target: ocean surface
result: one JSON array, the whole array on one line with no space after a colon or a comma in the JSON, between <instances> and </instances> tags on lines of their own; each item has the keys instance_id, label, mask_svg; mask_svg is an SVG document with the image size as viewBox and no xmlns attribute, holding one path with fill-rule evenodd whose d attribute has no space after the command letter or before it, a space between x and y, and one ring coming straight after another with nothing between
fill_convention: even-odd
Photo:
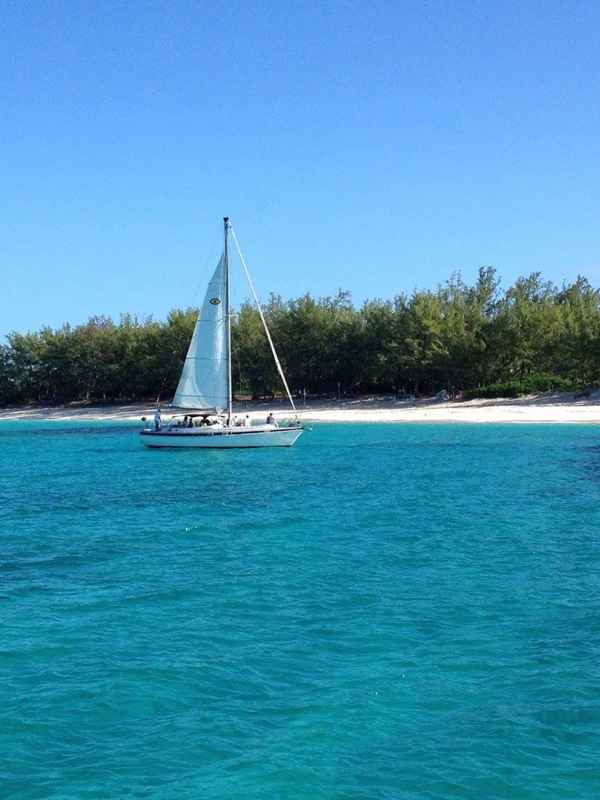
<instances>
[{"instance_id":1,"label":"ocean surface","mask_svg":"<svg viewBox=\"0 0 600 800\"><path fill-rule=\"evenodd\" d=\"M0 798L208 800L212 798L266 799L491 798L597 798L600 794L600 427L568 425L319 424L292 448L250 451L149 451L139 445L136 425L0 423Z\"/></svg>"}]
</instances>

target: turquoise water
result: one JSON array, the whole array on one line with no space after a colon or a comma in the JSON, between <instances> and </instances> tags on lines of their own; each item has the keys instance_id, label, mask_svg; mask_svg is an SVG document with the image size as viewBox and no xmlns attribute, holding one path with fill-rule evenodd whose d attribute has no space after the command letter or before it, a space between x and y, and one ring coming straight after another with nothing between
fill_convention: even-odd
<instances>
[{"instance_id":1,"label":"turquoise water","mask_svg":"<svg viewBox=\"0 0 600 800\"><path fill-rule=\"evenodd\" d=\"M600 428L590 426L340 424L315 426L294 448L256 451L149 451L139 446L135 426L0 424L0 798L176 798L596 798L600 779Z\"/></svg>"}]
</instances>

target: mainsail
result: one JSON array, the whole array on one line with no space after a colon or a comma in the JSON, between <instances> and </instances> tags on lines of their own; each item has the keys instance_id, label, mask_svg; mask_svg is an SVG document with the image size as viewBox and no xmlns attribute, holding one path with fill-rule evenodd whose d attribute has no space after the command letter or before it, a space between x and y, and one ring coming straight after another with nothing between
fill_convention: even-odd
<instances>
[{"instance_id":1,"label":"mainsail","mask_svg":"<svg viewBox=\"0 0 600 800\"><path fill-rule=\"evenodd\" d=\"M173 401L173 406L184 408L224 410L228 408L229 378L228 368L229 348L227 319L228 311L226 253L221 258L209 285L193 334L177 389Z\"/></svg>"}]
</instances>

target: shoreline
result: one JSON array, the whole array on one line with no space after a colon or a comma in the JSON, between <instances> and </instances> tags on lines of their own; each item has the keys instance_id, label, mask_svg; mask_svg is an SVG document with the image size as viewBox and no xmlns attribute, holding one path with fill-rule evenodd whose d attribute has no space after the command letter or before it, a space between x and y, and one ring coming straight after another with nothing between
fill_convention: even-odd
<instances>
[{"instance_id":1,"label":"shoreline","mask_svg":"<svg viewBox=\"0 0 600 800\"><path fill-rule=\"evenodd\" d=\"M512 399L438 401L434 399L402 400L372 396L354 399L326 400L320 399L301 401L296 408L301 422L333 422L398 423L414 422L600 424L600 389L585 394L549 394ZM0 409L0 422L29 421L68 422L141 422L142 417L152 418L156 405L151 403L134 403L113 405L74 403L62 406L28 405ZM248 414L253 421L262 421L270 411L280 421L289 420L294 416L285 400L234 402L234 411L238 416ZM163 421L182 414L164 404L163 408Z\"/></svg>"}]
</instances>

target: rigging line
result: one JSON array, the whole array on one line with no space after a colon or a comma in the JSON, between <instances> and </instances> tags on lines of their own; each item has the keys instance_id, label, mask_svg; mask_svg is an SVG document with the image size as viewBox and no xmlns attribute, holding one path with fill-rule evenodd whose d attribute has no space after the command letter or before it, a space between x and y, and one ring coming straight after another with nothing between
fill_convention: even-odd
<instances>
[{"instance_id":1,"label":"rigging line","mask_svg":"<svg viewBox=\"0 0 600 800\"><path fill-rule=\"evenodd\" d=\"M297 422L299 422L298 414L282 368L278 357L259 301L256 293L240 248L234 229L230 224L230 231L234 240L239 258L243 268L265 331L275 362L276 366L290 402Z\"/></svg>"},{"instance_id":2,"label":"rigging line","mask_svg":"<svg viewBox=\"0 0 600 800\"><path fill-rule=\"evenodd\" d=\"M213 262L213 257L219 238L222 237L222 232L218 231L215 236L206 259L205 263L197 282L193 296L191 299L192 307L193 307L200 292L205 285L206 281L206 276L210 267Z\"/></svg>"}]
</instances>

